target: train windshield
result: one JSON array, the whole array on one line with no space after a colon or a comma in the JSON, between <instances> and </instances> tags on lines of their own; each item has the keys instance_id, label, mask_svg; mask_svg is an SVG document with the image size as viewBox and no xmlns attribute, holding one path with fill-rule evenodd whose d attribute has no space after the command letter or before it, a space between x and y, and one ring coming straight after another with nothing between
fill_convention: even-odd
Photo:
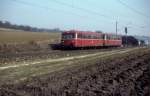
<instances>
[{"instance_id":1,"label":"train windshield","mask_svg":"<svg viewBox=\"0 0 150 96\"><path fill-rule=\"evenodd\" d=\"M62 37L62 39L66 40L67 38L67 40L70 39L74 39L75 38L75 34L63 34Z\"/></svg>"}]
</instances>

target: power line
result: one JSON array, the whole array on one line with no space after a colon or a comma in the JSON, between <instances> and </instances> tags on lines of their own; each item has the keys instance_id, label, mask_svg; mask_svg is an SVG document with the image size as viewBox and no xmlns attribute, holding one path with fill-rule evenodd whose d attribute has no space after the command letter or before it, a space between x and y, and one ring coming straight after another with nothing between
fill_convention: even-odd
<instances>
[{"instance_id":1,"label":"power line","mask_svg":"<svg viewBox=\"0 0 150 96\"><path fill-rule=\"evenodd\" d=\"M69 14L70 15L77 16L83 19L88 18L89 18L91 19L91 18L92 17L80 15L75 13L63 10L59 10L49 7L37 4L24 1L20 0L11 0L17 3L19 3L27 6L36 7L49 11L49 10L52 11L56 12L57 11L68 15ZM97 22L95 19L100 20L96 18L94 18L94 21L93 18L91 21L90 19L90 21L95 22ZM89 27L84 25L83 27L87 27L87 28ZM74 27L78 24L76 24L74 25L73 23ZM111 25L113 24L110 24L110 21L109 24ZM89 22L89 20L89 19L88 20ZM107 22L107 24L108 24L108 23Z\"/></svg>"},{"instance_id":2,"label":"power line","mask_svg":"<svg viewBox=\"0 0 150 96\"><path fill-rule=\"evenodd\" d=\"M46 10L50 10L55 12L58 11L62 13L64 13L78 16L79 17L84 19L87 18L91 18L89 16L85 16L81 15L68 11L62 10L63 9L59 10L45 6L33 3L25 2L27 1L16 0L12 0L12 1L23 4L29 6L41 8ZM94 18L95 19L99 20L100 19ZM93 21L92 19L91 21ZM109 21L109 23L110 23L110 22Z\"/></svg>"},{"instance_id":3,"label":"power line","mask_svg":"<svg viewBox=\"0 0 150 96\"><path fill-rule=\"evenodd\" d=\"M131 7L127 4L123 2L121 1L123 0L116 0L116 1L127 8L136 13L147 18L150 18L150 16L145 14L144 13L139 11L132 7Z\"/></svg>"},{"instance_id":4,"label":"power line","mask_svg":"<svg viewBox=\"0 0 150 96\"><path fill-rule=\"evenodd\" d=\"M106 12L107 10L107 13L111 14L109 13L113 13L113 10L111 9L106 9L109 7L105 8L101 6L103 4L101 2L101 5L99 3L95 3L91 2L93 0L86 0L85 4L86 3L88 3L88 5L94 4L94 6L100 7L100 11L102 8L104 12L105 11ZM120 15L124 16L125 15L119 12ZM116 19L116 18L115 17L115 19Z\"/></svg>"},{"instance_id":5,"label":"power line","mask_svg":"<svg viewBox=\"0 0 150 96\"><path fill-rule=\"evenodd\" d=\"M12 1L20 3L26 5L40 8L47 10L58 11L62 13L65 13L78 16L85 19L86 18L91 18L88 16L84 16L71 12L70 12L63 10L59 10L45 6L36 4L23 1L19 0L12 0ZM94 11L92 11L79 7L71 5L66 3L60 2L56 0L53 1L56 2L62 5L63 5L76 9L84 11L90 14L94 13L93 14L93 15L96 14L94 15L105 17L105 18L113 20L110 16L107 16L103 14L98 13ZM94 20L96 19L98 18L94 18ZM93 21L92 19L91 21Z\"/></svg>"},{"instance_id":6,"label":"power line","mask_svg":"<svg viewBox=\"0 0 150 96\"><path fill-rule=\"evenodd\" d=\"M75 13L62 10L59 10L45 6L44 6L37 4L27 2L19 0L12 0L12 1L22 4L29 6L36 7L46 10L50 10L55 12L58 11L62 13L65 13L78 16L81 17L86 17L78 14L75 14Z\"/></svg>"},{"instance_id":7,"label":"power line","mask_svg":"<svg viewBox=\"0 0 150 96\"><path fill-rule=\"evenodd\" d=\"M145 26L141 26L136 24L133 24L133 26L141 28L145 28ZM100 8L106 10L107 12L112 13L112 10L109 10L105 8ZM84 3L92 4L92 2L88 2L91 0L86 0L86 2ZM122 21L123 20L124 22L124 19L126 19L128 21L130 20L126 18L124 18L121 20ZM97 2L96 4L94 3L93 3L95 7L97 3L98 4ZM119 12L122 16L123 14ZM120 23L122 22L118 22ZM150 16L149 15L149 17L150 17ZM117 21L117 20L116 19L116 21Z\"/></svg>"},{"instance_id":8,"label":"power line","mask_svg":"<svg viewBox=\"0 0 150 96\"><path fill-rule=\"evenodd\" d=\"M74 6L71 4L66 3L56 0L51 0L54 2L58 4L62 5L73 8L73 9L77 9L85 12L90 14L91 15L92 14L103 17L107 19L113 20L114 22L114 18L111 17L104 14L103 14L93 11L80 7L76 6Z\"/></svg>"},{"instance_id":9,"label":"power line","mask_svg":"<svg viewBox=\"0 0 150 96\"><path fill-rule=\"evenodd\" d=\"M119 16L115 16L115 19L117 19L117 17L119 18L119 17L122 17L123 19L120 19L124 21L124 20L128 20L129 21L129 19L127 18L127 16L125 15L127 13L117 12L117 14L115 13L115 15L119 14ZM112 13L110 15L113 15L114 14L112 9L107 9L108 7L106 8L101 7L100 9L102 9L108 12L107 13ZM85 3L92 4L93 3L95 7L97 5L98 7L100 7L99 3L97 3L95 4L96 3L90 2L91 0L86 0L86 2ZM98 5L97 4L98 4ZM123 17L122 16L123 16ZM125 17L125 18L124 18Z\"/></svg>"},{"instance_id":10,"label":"power line","mask_svg":"<svg viewBox=\"0 0 150 96\"><path fill-rule=\"evenodd\" d=\"M41 8L46 10L49 9L52 11L58 11L62 13L66 13L69 14L74 15L85 18L86 17L87 18L89 16L85 16L81 15L68 11L63 10L59 10L45 6L40 5L36 4L23 1L19 0L12 0L12 1L26 5L30 6L35 7Z\"/></svg>"},{"instance_id":11,"label":"power line","mask_svg":"<svg viewBox=\"0 0 150 96\"><path fill-rule=\"evenodd\" d=\"M27 2L19 0L10 0L21 4L22 4L34 7L38 7L43 9L47 9L45 10L50 9L54 11L55 11L55 9L46 7L44 6L39 5L32 3Z\"/></svg>"},{"instance_id":12,"label":"power line","mask_svg":"<svg viewBox=\"0 0 150 96\"><path fill-rule=\"evenodd\" d=\"M76 9L84 11L90 14L95 14L95 15L104 17L108 19L110 19L114 21L114 19L113 19L109 16L103 14L97 13L97 12L86 9L80 7L74 6L70 4L66 3L56 0L51 0L54 1L56 3L66 6ZM143 28L142 27L138 25L134 25L137 27L139 26L139 28ZM119 0L119 1L120 1L121 0Z\"/></svg>"},{"instance_id":13,"label":"power line","mask_svg":"<svg viewBox=\"0 0 150 96\"><path fill-rule=\"evenodd\" d=\"M113 21L113 22L117 20L113 20L115 19L107 15L93 11L80 7L76 6L74 6L71 4L66 3L56 0L51 0L54 2L58 4L62 5L73 8L73 9L77 9L85 12L90 14L91 16L91 14L94 15L92 14L99 16L100 16Z\"/></svg>"}]
</instances>

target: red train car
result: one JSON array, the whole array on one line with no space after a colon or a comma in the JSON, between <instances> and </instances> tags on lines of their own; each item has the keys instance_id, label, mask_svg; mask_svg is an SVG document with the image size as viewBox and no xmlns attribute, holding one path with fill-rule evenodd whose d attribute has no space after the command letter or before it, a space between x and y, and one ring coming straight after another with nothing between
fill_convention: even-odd
<instances>
[{"instance_id":1,"label":"red train car","mask_svg":"<svg viewBox=\"0 0 150 96\"><path fill-rule=\"evenodd\" d=\"M112 34L106 34L94 32L85 32L72 30L72 31L63 32L62 35L61 45L65 47L89 47L104 46L121 46L122 42L121 40L121 36Z\"/></svg>"},{"instance_id":2,"label":"red train car","mask_svg":"<svg viewBox=\"0 0 150 96\"><path fill-rule=\"evenodd\" d=\"M112 34L104 34L104 46L121 46L122 44L122 37L120 35Z\"/></svg>"}]
</instances>

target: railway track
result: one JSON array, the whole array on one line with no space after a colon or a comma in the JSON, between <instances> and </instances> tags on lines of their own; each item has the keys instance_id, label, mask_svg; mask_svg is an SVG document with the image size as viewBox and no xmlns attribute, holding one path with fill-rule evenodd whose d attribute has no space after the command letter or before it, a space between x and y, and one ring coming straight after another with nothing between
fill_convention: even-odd
<instances>
[{"instance_id":1,"label":"railway track","mask_svg":"<svg viewBox=\"0 0 150 96\"><path fill-rule=\"evenodd\" d=\"M119 53L123 53L133 50L137 49L138 48L135 48L131 49L120 49L112 51L108 50L110 51L106 51L105 49L106 52L90 53L89 51L89 53L84 55L83 53L82 55L80 54L76 56L72 56L59 58L51 59L53 58L47 59L46 59L38 61L26 62L24 64L24 62L17 64L10 64L2 66L0 66L0 70L3 70L11 68L15 68L19 67L32 65L44 63L49 63L58 62L71 60L75 59L88 58L86 57L99 56L100 55L102 57L108 56Z\"/></svg>"},{"instance_id":2,"label":"railway track","mask_svg":"<svg viewBox=\"0 0 150 96\"><path fill-rule=\"evenodd\" d=\"M0 53L0 65L4 65L8 63L10 63L14 64L18 62L31 61L39 59L53 58L51 59L65 57L80 55L90 54L99 52L115 50L124 49L126 48L109 48L105 49L103 48L101 49L93 49L77 50L62 50L64 51L58 50L47 50L32 52L16 53L8 53L2 54L4 53Z\"/></svg>"},{"instance_id":3,"label":"railway track","mask_svg":"<svg viewBox=\"0 0 150 96\"><path fill-rule=\"evenodd\" d=\"M91 59L92 60L96 58L101 58L108 57L112 55L118 54L122 54L130 51L138 49L139 48L129 48L125 49L121 49L101 52L87 54L83 55L85 54L74 56L66 57L56 58L54 59L50 58L42 60L37 60L30 62L25 62L13 64L8 64L0 66L0 76L1 82L10 81L8 80L17 82L27 79L29 77L41 75L57 71L70 67L77 66L83 66L78 63L78 62L87 61L88 59L89 63Z\"/></svg>"}]
</instances>

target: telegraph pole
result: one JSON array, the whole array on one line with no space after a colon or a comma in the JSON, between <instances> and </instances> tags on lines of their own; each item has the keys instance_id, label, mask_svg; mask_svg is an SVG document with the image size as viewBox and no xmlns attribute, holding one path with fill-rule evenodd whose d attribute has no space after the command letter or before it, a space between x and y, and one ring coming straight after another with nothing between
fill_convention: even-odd
<instances>
[{"instance_id":1,"label":"telegraph pole","mask_svg":"<svg viewBox=\"0 0 150 96\"><path fill-rule=\"evenodd\" d=\"M125 28L125 32L126 36L125 37L126 41L125 39L126 45L127 47L127 36L128 30L126 26Z\"/></svg>"},{"instance_id":2,"label":"telegraph pole","mask_svg":"<svg viewBox=\"0 0 150 96\"><path fill-rule=\"evenodd\" d=\"M118 32L118 22L116 20L116 36Z\"/></svg>"}]
</instances>

